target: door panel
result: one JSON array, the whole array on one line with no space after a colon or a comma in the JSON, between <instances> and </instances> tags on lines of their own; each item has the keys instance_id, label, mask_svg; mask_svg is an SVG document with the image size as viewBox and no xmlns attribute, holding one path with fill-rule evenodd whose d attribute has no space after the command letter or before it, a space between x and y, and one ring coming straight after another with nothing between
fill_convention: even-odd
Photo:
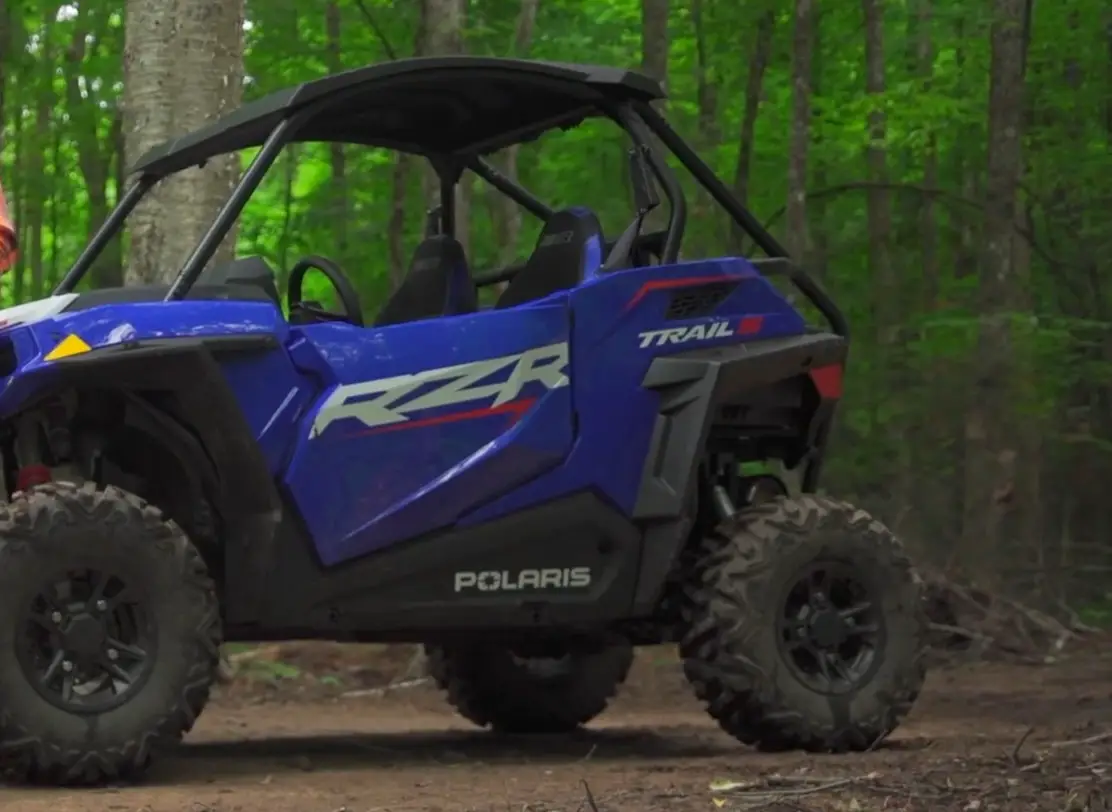
<instances>
[{"instance_id":1,"label":"door panel","mask_svg":"<svg viewBox=\"0 0 1112 812\"><path fill-rule=\"evenodd\" d=\"M550 305L495 311L372 329L329 323L292 328L321 358L317 366L331 384L302 420L302 432L284 479L311 532L323 563L334 564L452 525L460 516L561 463L572 444L572 404L568 377L568 315L566 301Z\"/></svg>"}]
</instances>

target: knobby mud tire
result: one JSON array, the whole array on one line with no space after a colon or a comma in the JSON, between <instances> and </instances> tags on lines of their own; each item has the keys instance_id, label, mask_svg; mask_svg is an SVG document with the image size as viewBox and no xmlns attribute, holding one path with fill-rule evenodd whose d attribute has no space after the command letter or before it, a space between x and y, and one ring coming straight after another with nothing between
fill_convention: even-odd
<instances>
[{"instance_id":1,"label":"knobby mud tire","mask_svg":"<svg viewBox=\"0 0 1112 812\"><path fill-rule=\"evenodd\" d=\"M191 729L206 703L218 667L222 630L216 590L202 559L181 528L138 497L111 486L101 490L91 484L52 483L16 494L11 502L0 507L0 653L0 772L9 780L60 785L82 785L137 778L148 766L154 754L176 743ZM147 682L123 705L85 717L53 706L36 691L13 655L18 620L39 585L53 576L79 566L114 570L142 595L156 632L157 652Z\"/></svg>"},{"instance_id":2,"label":"knobby mud tire","mask_svg":"<svg viewBox=\"0 0 1112 812\"><path fill-rule=\"evenodd\" d=\"M558 677L540 678L516 661L509 650L501 646L482 644L462 644L449 646L426 645L428 673L446 694L449 702L461 715L480 727L488 727L497 732L515 734L549 734L570 732L601 714L627 676L633 660L632 646L617 644L587 651L573 652L570 673Z\"/></svg>"},{"instance_id":3,"label":"knobby mud tire","mask_svg":"<svg viewBox=\"0 0 1112 812\"><path fill-rule=\"evenodd\" d=\"M928 624L922 605L922 583L898 539L883 524L849 504L807 494L797 499L781 498L747 508L703 539L693 558L692 571L686 575L683 604L685 631L680 647L686 676L718 725L741 742L771 751L798 749L813 752L867 751L892 732L913 706L924 682ZM794 575L819 559L841 561L856 569L880 603L886 633L883 653L867 681L851 694L828 695L809 688L794 674L781 653L778 623L784 593Z\"/></svg>"}]
</instances>

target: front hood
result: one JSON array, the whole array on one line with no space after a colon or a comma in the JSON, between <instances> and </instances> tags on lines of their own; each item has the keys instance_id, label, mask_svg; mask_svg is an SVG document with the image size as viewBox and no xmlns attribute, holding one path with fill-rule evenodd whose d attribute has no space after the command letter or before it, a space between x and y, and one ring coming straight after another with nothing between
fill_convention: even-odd
<instances>
[{"instance_id":1,"label":"front hood","mask_svg":"<svg viewBox=\"0 0 1112 812\"><path fill-rule=\"evenodd\" d=\"M66 293L0 310L0 331L19 325L30 324L54 317L64 311L78 297L78 293Z\"/></svg>"}]
</instances>

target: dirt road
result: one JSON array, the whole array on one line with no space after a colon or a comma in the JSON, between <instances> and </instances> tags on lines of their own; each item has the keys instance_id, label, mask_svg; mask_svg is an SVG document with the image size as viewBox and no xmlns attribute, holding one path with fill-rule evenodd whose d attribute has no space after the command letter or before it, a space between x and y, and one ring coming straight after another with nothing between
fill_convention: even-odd
<instances>
[{"instance_id":1,"label":"dirt road","mask_svg":"<svg viewBox=\"0 0 1112 812\"><path fill-rule=\"evenodd\" d=\"M177 757L162 759L144 786L77 792L0 787L0 811L9 812L379 812L474 810L533 812L590 810L584 783L601 812L616 810L837 810L1092 811L1112 807L1112 644L1100 651L1076 654L1050 666L980 665L937 671L912 718L890 741L872 753L847 756L772 755L752 752L720 733L690 698L674 666L640 665L622 699L588 731L569 739L500 739L474 729L448 712L435 692L418 687L383 698L298 698L275 691L263 696L235 694L217 697ZM741 786L711 789L724 780Z\"/></svg>"}]
</instances>

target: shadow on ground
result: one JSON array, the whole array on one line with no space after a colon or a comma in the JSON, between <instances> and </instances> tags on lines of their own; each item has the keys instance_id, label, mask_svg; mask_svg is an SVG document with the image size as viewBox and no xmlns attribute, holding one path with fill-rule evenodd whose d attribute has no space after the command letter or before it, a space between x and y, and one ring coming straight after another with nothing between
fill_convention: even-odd
<instances>
[{"instance_id":1,"label":"shadow on ground","mask_svg":"<svg viewBox=\"0 0 1112 812\"><path fill-rule=\"evenodd\" d=\"M146 783L212 782L249 773L267 774L283 770L326 771L363 770L387 767L507 764L570 764L580 760L608 761L697 759L736 753L740 746L725 737L707 736L707 730L644 730L625 728L576 732L572 735L544 736L503 736L484 731L402 732L350 735L319 735L185 744L174 754L163 757L153 768Z\"/></svg>"}]
</instances>

